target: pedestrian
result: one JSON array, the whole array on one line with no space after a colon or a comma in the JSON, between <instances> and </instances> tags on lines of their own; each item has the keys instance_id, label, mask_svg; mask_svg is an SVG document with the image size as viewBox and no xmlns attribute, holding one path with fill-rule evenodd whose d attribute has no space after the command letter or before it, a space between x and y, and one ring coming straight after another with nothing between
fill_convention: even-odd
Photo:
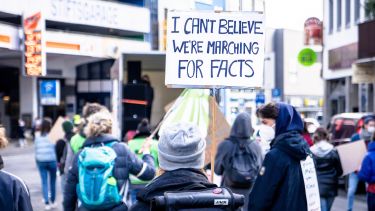
<instances>
[{"instance_id":1,"label":"pedestrian","mask_svg":"<svg viewBox=\"0 0 375 211\"><path fill-rule=\"evenodd\" d=\"M310 149L313 154L316 166L317 176L320 195L321 207L321 211L329 211L331 208L335 198L338 193L338 181L343 172L341 165L339 156L337 151L332 144L328 143L328 132L323 128L318 128L315 132L313 136L314 144Z\"/></svg>"},{"instance_id":2,"label":"pedestrian","mask_svg":"<svg viewBox=\"0 0 375 211\"><path fill-rule=\"evenodd\" d=\"M32 211L33 209L31 203L30 197L30 193L28 188L22 179L10 173L3 170L4 164L0 154L0 191L1 189L0 196L0 206L1 210L8 211ZM8 142L5 133L5 129L0 125L0 149L5 148Z\"/></svg>"},{"instance_id":3,"label":"pedestrian","mask_svg":"<svg viewBox=\"0 0 375 211\"><path fill-rule=\"evenodd\" d=\"M311 136L309 132L307 126L307 124L304 120L304 129L302 135L304 138L304 139L306 142L310 147L313 146L314 143L312 139L311 140Z\"/></svg>"},{"instance_id":4,"label":"pedestrian","mask_svg":"<svg viewBox=\"0 0 375 211\"><path fill-rule=\"evenodd\" d=\"M88 103L84 106L83 111L83 118L78 118L76 114L74 117L75 123L82 122L78 126L78 130L76 134L70 139L69 144L65 149L66 149L66 158L64 158L65 162L64 167L64 172L66 172L67 173L72 165L73 159L75 154L79 153L78 152L82 147L86 139L86 136L84 132L84 128L86 124L88 117L95 113L100 112L98 111L106 110L108 111L105 107L97 103Z\"/></svg>"},{"instance_id":5,"label":"pedestrian","mask_svg":"<svg viewBox=\"0 0 375 211\"><path fill-rule=\"evenodd\" d=\"M64 133L64 137L56 142L56 146L55 148L57 160L58 169L60 174L61 183L61 187L62 193L63 193L65 185L65 179L66 181L65 174L65 166L67 155L67 147L71 147L68 145L70 144L70 140L74 135L74 126L72 122L68 120L65 120L62 125L62 126Z\"/></svg>"},{"instance_id":6,"label":"pedestrian","mask_svg":"<svg viewBox=\"0 0 375 211\"><path fill-rule=\"evenodd\" d=\"M23 119L19 119L18 122L18 135L19 145L21 148L27 145L27 143L25 137L25 123Z\"/></svg>"},{"instance_id":7,"label":"pedestrian","mask_svg":"<svg viewBox=\"0 0 375 211\"><path fill-rule=\"evenodd\" d=\"M140 151L150 135L151 135L151 130L148 119L143 119L138 125L137 127L136 134L133 139L128 142L128 147L129 145L130 150L138 156L138 158L142 158L143 154ZM139 179L132 175L130 177L130 185L129 189L131 202L133 205L136 201L136 197L137 193L145 187L150 181L144 181ZM157 141L155 140L149 140L151 141L151 145L150 152L154 160L156 170L159 166L158 161L158 156Z\"/></svg>"},{"instance_id":8,"label":"pedestrian","mask_svg":"<svg viewBox=\"0 0 375 211\"><path fill-rule=\"evenodd\" d=\"M56 208L57 204L55 203L56 195L56 182L57 164L57 160L55 150L55 146L48 137L48 135L52 127L52 120L49 118L43 118L41 125L41 135L35 138L35 156L40 175L41 176L42 190L45 206L45 210L49 210L52 208Z\"/></svg>"},{"instance_id":9,"label":"pedestrian","mask_svg":"<svg viewBox=\"0 0 375 211\"><path fill-rule=\"evenodd\" d=\"M361 140L368 142L371 140L372 136L375 131L375 121L372 117L368 117L364 119L364 124L361 129L359 133L354 134L351 138L351 142L353 142ZM347 203L348 211L352 211L353 209L354 204L355 194L356 193L359 180L358 176L357 171L349 174L348 184L347 199Z\"/></svg>"},{"instance_id":10,"label":"pedestrian","mask_svg":"<svg viewBox=\"0 0 375 211\"><path fill-rule=\"evenodd\" d=\"M73 163L69 172L64 194L64 211L74 211L77 207L77 198L81 202L78 208L80 210L99 210L114 211L127 210L127 206L123 203L123 199L129 174L132 174L143 180L151 180L155 175L155 171L152 157L150 154L150 143L146 142L141 150L143 154L143 160L141 160L124 144L111 135L112 129L112 116L107 110L103 110L92 115L88 119L87 125L85 128L85 133L87 138L81 150L75 155Z\"/></svg>"},{"instance_id":11,"label":"pedestrian","mask_svg":"<svg viewBox=\"0 0 375 211\"><path fill-rule=\"evenodd\" d=\"M367 198L368 210L371 211L375 211L375 134L374 132L372 139L368 145L368 152L363 161L361 167L360 171L358 173L358 178L363 181L367 182Z\"/></svg>"},{"instance_id":12,"label":"pedestrian","mask_svg":"<svg viewBox=\"0 0 375 211\"><path fill-rule=\"evenodd\" d=\"M202 136L197 126L191 123L177 123L166 127L163 131L158 142L159 158L159 176L156 178L142 190L137 194L137 202L129 209L135 211L141 210L143 211L150 210L150 203L153 198L157 196L163 196L165 191L177 191L200 190L217 187L215 184L210 183L206 175L203 170L204 166L206 142Z\"/></svg>"},{"instance_id":13,"label":"pedestrian","mask_svg":"<svg viewBox=\"0 0 375 211\"><path fill-rule=\"evenodd\" d=\"M301 134L303 131L303 122L298 112L290 105L282 103L269 103L260 107L257 111L257 115L264 127L269 127L275 130L275 137L272 139L270 151L266 154L263 164L249 197L249 206L248 210L256 211L263 210L273 210L277 211L286 210L293 210L303 211L307 210L307 201L305 191L304 180L301 168L301 161L306 159L310 152L309 147Z\"/></svg>"},{"instance_id":14,"label":"pedestrian","mask_svg":"<svg viewBox=\"0 0 375 211\"><path fill-rule=\"evenodd\" d=\"M71 144L70 142L73 151L75 155L79 150L80 150L84 143L86 138L83 129L85 126L88 117L93 114L103 110L108 110L105 107L97 103L87 103L83 108L82 114L83 118L83 121L80 129L78 133L72 137Z\"/></svg>"},{"instance_id":15,"label":"pedestrian","mask_svg":"<svg viewBox=\"0 0 375 211\"><path fill-rule=\"evenodd\" d=\"M253 132L250 116L248 113L240 113L236 118L232 126L230 136L219 145L215 159L215 173L218 175L223 175L221 185L229 188L235 193L244 195L247 197L254 183L262 164L263 159L262 150L258 143L254 140L251 139ZM248 200L244 199L247 203ZM246 209L246 203L244 208Z\"/></svg>"}]
</instances>

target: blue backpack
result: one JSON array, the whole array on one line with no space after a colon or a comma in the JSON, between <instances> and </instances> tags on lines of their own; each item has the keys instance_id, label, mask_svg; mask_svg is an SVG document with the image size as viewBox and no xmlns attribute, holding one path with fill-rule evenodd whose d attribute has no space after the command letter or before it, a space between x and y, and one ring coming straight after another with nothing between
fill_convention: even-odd
<instances>
[{"instance_id":1,"label":"blue backpack","mask_svg":"<svg viewBox=\"0 0 375 211\"><path fill-rule=\"evenodd\" d=\"M79 156L78 162L79 182L76 188L77 194L84 207L92 210L101 209L109 209L121 203L122 201L122 192L124 187L119 191L117 187L117 180L113 176L113 170L115 162L115 158L117 157L116 152L110 147L116 142L113 142L108 145L95 146L91 147L87 147L83 149Z\"/></svg>"}]
</instances>

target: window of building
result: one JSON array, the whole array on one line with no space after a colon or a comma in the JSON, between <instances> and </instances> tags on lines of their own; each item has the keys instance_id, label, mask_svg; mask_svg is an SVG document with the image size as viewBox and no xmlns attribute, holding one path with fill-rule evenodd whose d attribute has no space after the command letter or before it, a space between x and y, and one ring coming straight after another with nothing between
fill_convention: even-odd
<instances>
[{"instance_id":1,"label":"window of building","mask_svg":"<svg viewBox=\"0 0 375 211\"><path fill-rule=\"evenodd\" d=\"M349 27L350 25L351 14L350 11L351 7L350 6L351 1L350 0L346 0L345 11L345 21L346 27Z\"/></svg>"},{"instance_id":2,"label":"window of building","mask_svg":"<svg viewBox=\"0 0 375 211\"><path fill-rule=\"evenodd\" d=\"M342 0L337 0L337 30L339 31L341 30L342 20Z\"/></svg>"},{"instance_id":3,"label":"window of building","mask_svg":"<svg viewBox=\"0 0 375 211\"><path fill-rule=\"evenodd\" d=\"M355 0L355 9L354 7L355 11L354 12L356 13L354 14L355 16L355 22L358 22L360 18L360 0Z\"/></svg>"},{"instance_id":4,"label":"window of building","mask_svg":"<svg viewBox=\"0 0 375 211\"><path fill-rule=\"evenodd\" d=\"M329 33L331 34L333 31L333 0L329 0Z\"/></svg>"}]
</instances>

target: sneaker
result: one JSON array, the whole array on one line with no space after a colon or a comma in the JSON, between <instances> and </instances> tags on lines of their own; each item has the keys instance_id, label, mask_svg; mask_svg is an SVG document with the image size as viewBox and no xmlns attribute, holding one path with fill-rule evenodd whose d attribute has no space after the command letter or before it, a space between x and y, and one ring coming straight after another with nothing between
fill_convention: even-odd
<instances>
[{"instance_id":1,"label":"sneaker","mask_svg":"<svg viewBox=\"0 0 375 211\"><path fill-rule=\"evenodd\" d=\"M45 210L51 210L51 207L48 203L45 207Z\"/></svg>"},{"instance_id":2,"label":"sneaker","mask_svg":"<svg viewBox=\"0 0 375 211\"><path fill-rule=\"evenodd\" d=\"M55 209L56 207L57 209L57 204L58 203L54 202L51 204L51 208Z\"/></svg>"}]
</instances>

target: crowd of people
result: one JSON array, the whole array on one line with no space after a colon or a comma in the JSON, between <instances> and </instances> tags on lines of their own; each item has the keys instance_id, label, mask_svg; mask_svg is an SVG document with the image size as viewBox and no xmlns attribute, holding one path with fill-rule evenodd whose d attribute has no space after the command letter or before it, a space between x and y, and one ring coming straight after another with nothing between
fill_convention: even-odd
<instances>
[{"instance_id":1,"label":"crowd of people","mask_svg":"<svg viewBox=\"0 0 375 211\"><path fill-rule=\"evenodd\" d=\"M339 179L343 173L338 152L329 140L329 134L325 128L319 128L310 136L300 115L293 106L283 103L269 103L260 107L256 112L262 127L255 133L251 123L250 114L240 113L233 123L229 137L218 145L213 172L221 176L221 184L216 185L207 176L205 166L206 141L196 124L182 122L167 126L156 140L151 137L151 126L147 119L142 120L132 138L125 143L111 135L113 119L107 108L96 103L90 103L84 106L80 122L67 120L62 124L65 135L55 144L48 137L53 122L46 117L41 121L40 134L35 139L35 157L41 178L42 190L46 211L56 207L56 173L61 174L61 184L63 195L63 206L65 211L84 210L154 210L154 203L168 192L176 193L211 190L216 193L219 187L228 189L237 196L243 195L244 199L237 210L308 210L308 199L306 191L304 174L300 164L310 156L314 161L320 197L320 207L322 211L330 210L338 193ZM352 210L354 195L359 179L367 183L368 201L368 210L375 210L375 120L368 118L360 133L353 136L352 141L368 140L368 152L360 168L349 176L348 209ZM13 201L15 205L6 204L10 210L32 210L28 188L20 179L0 170L0 187L7 191L16 188L16 192L8 196L18 197L18 200L0 198L1 207L6 200ZM206 208L220 210L228 208L222 203L216 206L206 207L195 207L199 210ZM12 187L5 187L10 180ZM267 143L267 148L261 142Z\"/></svg>"}]
</instances>

